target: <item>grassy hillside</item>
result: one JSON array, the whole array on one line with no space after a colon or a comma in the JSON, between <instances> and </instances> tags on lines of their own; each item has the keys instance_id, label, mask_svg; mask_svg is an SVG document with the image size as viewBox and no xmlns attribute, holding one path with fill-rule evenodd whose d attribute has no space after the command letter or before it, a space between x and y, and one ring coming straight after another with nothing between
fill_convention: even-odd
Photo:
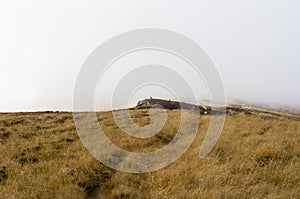
<instances>
[{"instance_id":1,"label":"grassy hillside","mask_svg":"<svg viewBox=\"0 0 300 199\"><path fill-rule=\"evenodd\" d=\"M198 153L207 128L209 123L210 115L201 116L201 124L197 136L189 150L179 159L169 166L161 170L144 174L133 174L123 173L106 167L93 158L83 146L76 132L71 113L48 112L38 113L14 113L0 114L0 198L160 198L300 198L300 121L294 118L260 112L245 112L232 110L227 115L223 132L217 144L209 155L202 159L198 159ZM157 149L169 143L178 128L180 114L178 110L167 110L168 120L161 132L150 138L144 139L133 138L120 131L114 122L111 111L98 113L100 123L111 140L119 146L130 151L145 152ZM149 124L148 109L131 110L133 119L140 125Z\"/></svg>"}]
</instances>

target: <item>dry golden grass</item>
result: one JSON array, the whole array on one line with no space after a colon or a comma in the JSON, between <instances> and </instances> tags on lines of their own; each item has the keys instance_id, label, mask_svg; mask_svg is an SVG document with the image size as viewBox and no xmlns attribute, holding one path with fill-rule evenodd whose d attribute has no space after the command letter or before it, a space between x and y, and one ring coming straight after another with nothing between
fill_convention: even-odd
<instances>
[{"instance_id":1,"label":"dry golden grass","mask_svg":"<svg viewBox=\"0 0 300 199\"><path fill-rule=\"evenodd\" d=\"M198 153L209 124L210 116L203 116L197 137L184 155L168 167L154 172L142 174L132 174L116 171L103 165L93 158L83 146L76 132L71 113L59 113L46 112L42 113L16 113L0 114L0 198L87 198L91 197L108 198L300 198L300 122L287 117L274 117L270 115L259 113L248 115L233 112L227 115L223 132L217 144L209 155L202 159L198 159ZM133 138L120 131L114 122L111 112L103 112L98 114L100 123L109 138L117 145L129 151L152 151L169 143L178 129L180 112L177 110L167 111L168 117L167 123L160 133L150 138L144 139ZM149 124L148 109L131 110L132 117L138 124L143 125Z\"/></svg>"}]
</instances>

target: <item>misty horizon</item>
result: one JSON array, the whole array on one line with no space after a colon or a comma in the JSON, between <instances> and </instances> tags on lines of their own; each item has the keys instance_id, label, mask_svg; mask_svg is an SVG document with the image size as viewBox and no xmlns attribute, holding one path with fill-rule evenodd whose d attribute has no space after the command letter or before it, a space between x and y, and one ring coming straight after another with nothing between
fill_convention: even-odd
<instances>
[{"instance_id":1,"label":"misty horizon","mask_svg":"<svg viewBox=\"0 0 300 199\"><path fill-rule=\"evenodd\" d=\"M149 27L171 30L187 36L203 48L214 63L223 81L227 103L233 102L249 104L276 110L280 109L296 112L300 112L300 94L299 90L300 80L300 61L298 55L300 51L300 33L298 11L300 3L295 1L236 1L232 0L224 2L216 1L204 2L192 1L180 2L166 1L155 4L148 2L133 1L129 2L117 1L90 2L70 1L63 2L53 1L45 3L32 2L2 2L0 8L1 35L0 40L1 44L0 48L1 56L0 90L1 94L0 112L53 111L73 111L73 95L76 79L81 67L91 52L105 41L118 34L132 30ZM175 100L174 96L157 87L150 87L129 99L119 99L128 102L127 106L133 106L138 100L152 96L158 98L171 99ZM107 84L103 90L95 90L96 110L110 110L111 102L110 98L100 99L99 93L103 96L109 95L113 89L113 82ZM199 85L198 100L193 102L187 95L185 102L198 103L209 100L208 94L203 85ZM131 60L130 56L119 63L119 67L125 65L136 64L156 55L150 52L139 60ZM112 71L108 77L107 82L113 81L129 71L125 66L123 70ZM193 80L192 74L187 72L186 76Z\"/></svg>"}]
</instances>

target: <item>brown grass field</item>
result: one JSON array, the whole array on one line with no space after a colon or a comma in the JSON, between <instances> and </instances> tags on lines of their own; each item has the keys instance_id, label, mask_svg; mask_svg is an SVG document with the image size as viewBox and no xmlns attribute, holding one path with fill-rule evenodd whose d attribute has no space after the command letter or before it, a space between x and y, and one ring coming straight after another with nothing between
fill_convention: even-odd
<instances>
[{"instance_id":1,"label":"brown grass field","mask_svg":"<svg viewBox=\"0 0 300 199\"><path fill-rule=\"evenodd\" d=\"M300 121L296 118L260 113L247 114L233 111L227 114L222 134L216 145L208 156L202 159L198 158L198 153L210 121L210 115L201 116L199 130L196 138L189 149L176 161L164 169L144 174L133 174L121 172L111 169L98 162L84 147L77 135L73 120L72 113L54 112L24 113L0 113L0 198L161 198L283 198L300 198ZM144 139L133 138L120 131L114 122L111 111L98 113L100 124L112 141L119 146L129 151L152 151L169 143L178 129L180 112L176 110L167 110L168 120L162 131L150 138ZM149 121L148 109L131 110L132 117L139 125L146 125Z\"/></svg>"}]
</instances>

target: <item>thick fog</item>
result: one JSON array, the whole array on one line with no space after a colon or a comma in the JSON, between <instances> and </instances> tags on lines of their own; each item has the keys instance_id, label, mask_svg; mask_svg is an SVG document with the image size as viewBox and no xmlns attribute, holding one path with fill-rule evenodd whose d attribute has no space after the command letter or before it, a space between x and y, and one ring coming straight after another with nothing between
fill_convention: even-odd
<instances>
[{"instance_id":1,"label":"thick fog","mask_svg":"<svg viewBox=\"0 0 300 199\"><path fill-rule=\"evenodd\" d=\"M300 58L300 1L286 0L246 0L242 1L234 0L223 1L219 0L201 1L194 0L180 1L169 0L161 1L156 0L146 1L135 0L127 1L118 0L96 1L32 1L12 1L0 2L0 90L1 95L0 106L0 112L15 111L72 110L74 85L79 71L82 65L92 51L103 42L118 34L128 31L141 28L158 28L171 30L183 34L198 43L206 52L213 61L221 76L223 81L228 101L243 102L277 108L293 108L300 111ZM110 107L110 99L108 94L113 90L113 85L122 73L126 73L126 66L118 70L116 62L115 71L106 77L106 83L103 89L95 91L96 100L99 93L102 97L96 107L104 110ZM130 100L130 106L141 98L148 97L174 98L174 96L156 85L140 91ZM203 94L203 101L208 98ZM205 87L199 84L199 88Z\"/></svg>"}]
</instances>

